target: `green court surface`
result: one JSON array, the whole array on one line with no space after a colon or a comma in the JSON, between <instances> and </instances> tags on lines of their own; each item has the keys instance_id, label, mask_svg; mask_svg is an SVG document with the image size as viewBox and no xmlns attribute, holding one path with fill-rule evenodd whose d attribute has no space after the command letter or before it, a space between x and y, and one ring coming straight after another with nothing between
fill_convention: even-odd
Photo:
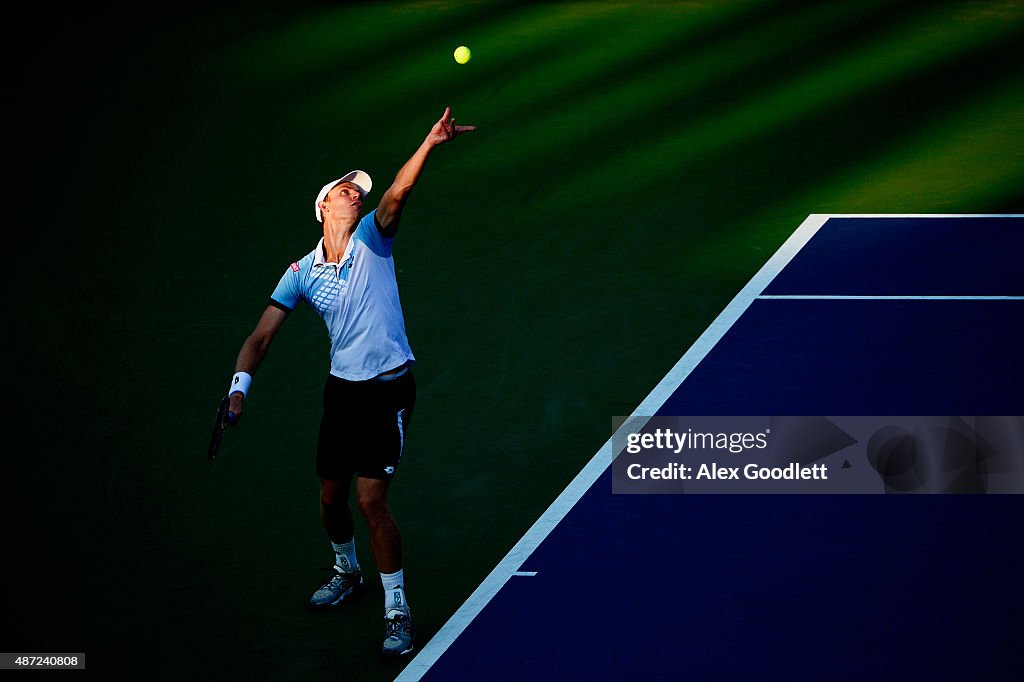
<instances>
[{"instance_id":1,"label":"green court surface","mask_svg":"<svg viewBox=\"0 0 1024 682\"><path fill-rule=\"evenodd\" d=\"M611 416L629 414L764 261L810 213L1020 213L1024 202L1024 4L1015 2L916 3L881 1L814 3L777 1L626 3L389 3L146 16L88 12L18 19L4 29L17 125L10 126L14 244L8 251L13 347L8 387L18 406L8 416L6 553L3 651L83 651L94 674L165 679L393 679L403 664L380 661L382 599L363 524L357 519L358 554L374 589L344 609L311 615L304 604L332 559L318 517L314 449L329 344L321 321L306 307L291 315L256 378L243 421L212 465L204 459L209 427L239 351L285 267L310 251L320 237L310 204L321 184L357 167L374 176L371 206L447 105L479 130L435 151L405 213L394 253L420 395L392 504L404 537L409 598L423 642L439 628L608 437ZM473 50L472 62L457 66L451 52L463 43Z\"/></svg>"}]
</instances>

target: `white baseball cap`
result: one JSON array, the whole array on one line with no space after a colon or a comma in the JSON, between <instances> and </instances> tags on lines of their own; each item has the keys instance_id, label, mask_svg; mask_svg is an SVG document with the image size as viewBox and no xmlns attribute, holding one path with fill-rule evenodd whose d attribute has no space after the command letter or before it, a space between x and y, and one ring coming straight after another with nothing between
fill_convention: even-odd
<instances>
[{"instance_id":1,"label":"white baseball cap","mask_svg":"<svg viewBox=\"0 0 1024 682\"><path fill-rule=\"evenodd\" d=\"M314 204L316 220L322 223L322 217L319 203L324 200L329 191L339 184L345 182L351 182L356 185L360 192L360 197L364 197L372 190L372 181L369 175L361 170L353 170L340 178L324 185L319 192L315 200Z\"/></svg>"}]
</instances>

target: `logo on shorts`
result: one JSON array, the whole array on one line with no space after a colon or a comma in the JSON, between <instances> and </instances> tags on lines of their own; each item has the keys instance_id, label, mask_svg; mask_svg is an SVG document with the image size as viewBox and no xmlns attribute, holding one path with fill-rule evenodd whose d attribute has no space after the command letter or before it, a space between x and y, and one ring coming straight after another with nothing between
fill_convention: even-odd
<instances>
[{"instance_id":1,"label":"logo on shorts","mask_svg":"<svg viewBox=\"0 0 1024 682\"><path fill-rule=\"evenodd\" d=\"M296 262L290 263L290 267L293 272L299 272L300 268Z\"/></svg>"},{"instance_id":2,"label":"logo on shorts","mask_svg":"<svg viewBox=\"0 0 1024 682\"><path fill-rule=\"evenodd\" d=\"M386 474L391 475L394 473L395 469L393 466L386 466L384 470Z\"/></svg>"}]
</instances>

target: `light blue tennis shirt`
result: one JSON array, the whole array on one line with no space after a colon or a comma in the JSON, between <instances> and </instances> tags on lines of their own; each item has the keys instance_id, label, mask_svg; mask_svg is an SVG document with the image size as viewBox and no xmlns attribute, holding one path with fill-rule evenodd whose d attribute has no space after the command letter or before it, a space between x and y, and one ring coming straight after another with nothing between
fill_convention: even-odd
<instances>
[{"instance_id":1,"label":"light blue tennis shirt","mask_svg":"<svg viewBox=\"0 0 1024 682\"><path fill-rule=\"evenodd\" d=\"M346 380L366 380L415 360L408 343L399 296L392 254L393 238L382 237L375 224L376 209L361 219L339 263L324 262L323 238L313 251L287 269L271 297L271 303L290 313L302 299L310 304L326 323L331 342L331 374Z\"/></svg>"}]
</instances>

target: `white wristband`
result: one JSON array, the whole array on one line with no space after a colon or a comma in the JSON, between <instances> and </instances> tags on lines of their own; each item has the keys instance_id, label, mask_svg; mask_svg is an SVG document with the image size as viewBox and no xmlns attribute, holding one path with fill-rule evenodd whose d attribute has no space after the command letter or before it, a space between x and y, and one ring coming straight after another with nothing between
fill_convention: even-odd
<instances>
[{"instance_id":1,"label":"white wristband","mask_svg":"<svg viewBox=\"0 0 1024 682\"><path fill-rule=\"evenodd\" d=\"M251 375L245 372L237 372L234 375L229 388L228 395L237 392L241 392L244 398L246 396L252 381Z\"/></svg>"}]
</instances>

